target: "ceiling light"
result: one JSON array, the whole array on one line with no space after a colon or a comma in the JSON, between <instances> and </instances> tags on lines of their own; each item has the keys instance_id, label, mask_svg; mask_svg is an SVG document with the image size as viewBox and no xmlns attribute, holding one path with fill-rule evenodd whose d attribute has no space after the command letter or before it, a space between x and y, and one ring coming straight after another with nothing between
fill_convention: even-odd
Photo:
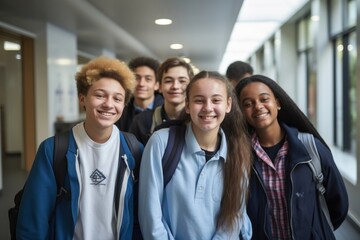
<instances>
[{"instance_id":1,"label":"ceiling light","mask_svg":"<svg viewBox=\"0 0 360 240\"><path fill-rule=\"evenodd\" d=\"M183 45L182 44L174 43L176 44L171 44L170 47L172 49L176 49L174 50L181 49L183 48Z\"/></svg>"},{"instance_id":2,"label":"ceiling light","mask_svg":"<svg viewBox=\"0 0 360 240\"><path fill-rule=\"evenodd\" d=\"M4 43L4 50L9 51L17 51L21 49L20 44L12 42L6 41Z\"/></svg>"},{"instance_id":3,"label":"ceiling light","mask_svg":"<svg viewBox=\"0 0 360 240\"><path fill-rule=\"evenodd\" d=\"M155 24L160 25L169 25L173 22L172 21L171 19L167 19L163 18L165 19L159 19L155 20Z\"/></svg>"}]
</instances>

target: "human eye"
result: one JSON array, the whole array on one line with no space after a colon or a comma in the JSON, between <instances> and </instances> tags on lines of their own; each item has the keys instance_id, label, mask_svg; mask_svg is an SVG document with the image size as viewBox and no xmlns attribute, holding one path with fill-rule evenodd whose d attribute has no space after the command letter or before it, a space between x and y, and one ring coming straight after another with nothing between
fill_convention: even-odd
<instances>
[{"instance_id":1,"label":"human eye","mask_svg":"<svg viewBox=\"0 0 360 240\"><path fill-rule=\"evenodd\" d=\"M174 82L173 79L169 78L165 78L163 81L164 84L172 84Z\"/></svg>"},{"instance_id":2,"label":"human eye","mask_svg":"<svg viewBox=\"0 0 360 240\"><path fill-rule=\"evenodd\" d=\"M242 104L243 107L246 108L250 108L252 105L251 101L244 101Z\"/></svg>"},{"instance_id":3,"label":"human eye","mask_svg":"<svg viewBox=\"0 0 360 240\"><path fill-rule=\"evenodd\" d=\"M124 102L124 97L120 95L119 96L115 96L114 99L115 102L119 103Z\"/></svg>"},{"instance_id":4,"label":"human eye","mask_svg":"<svg viewBox=\"0 0 360 240\"><path fill-rule=\"evenodd\" d=\"M262 97L261 102L269 102L270 100L270 98L266 96L264 97Z\"/></svg>"},{"instance_id":5,"label":"human eye","mask_svg":"<svg viewBox=\"0 0 360 240\"><path fill-rule=\"evenodd\" d=\"M95 91L94 96L99 99L103 99L105 96L105 94L101 92L96 92Z\"/></svg>"},{"instance_id":6,"label":"human eye","mask_svg":"<svg viewBox=\"0 0 360 240\"><path fill-rule=\"evenodd\" d=\"M135 77L136 81L140 81L141 80L141 76L137 75Z\"/></svg>"},{"instance_id":7,"label":"human eye","mask_svg":"<svg viewBox=\"0 0 360 240\"><path fill-rule=\"evenodd\" d=\"M224 100L220 97L215 97L217 98L213 98L212 101L213 103L218 104L222 102Z\"/></svg>"},{"instance_id":8,"label":"human eye","mask_svg":"<svg viewBox=\"0 0 360 240\"><path fill-rule=\"evenodd\" d=\"M182 78L178 81L182 84L188 84L189 80L188 82L188 79L184 78Z\"/></svg>"},{"instance_id":9,"label":"human eye","mask_svg":"<svg viewBox=\"0 0 360 240\"><path fill-rule=\"evenodd\" d=\"M198 97L196 98L194 98L193 102L197 104L201 104L203 101L203 99Z\"/></svg>"}]
</instances>

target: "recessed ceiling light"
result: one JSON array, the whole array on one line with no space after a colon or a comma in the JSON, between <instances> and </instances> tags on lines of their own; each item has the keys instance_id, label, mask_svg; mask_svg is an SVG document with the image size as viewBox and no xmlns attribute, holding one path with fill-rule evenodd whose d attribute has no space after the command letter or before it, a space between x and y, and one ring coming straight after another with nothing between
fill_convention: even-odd
<instances>
[{"instance_id":1,"label":"recessed ceiling light","mask_svg":"<svg viewBox=\"0 0 360 240\"><path fill-rule=\"evenodd\" d=\"M170 47L172 49L176 49L174 50L181 49L183 48L183 45L182 44L174 43L176 44L171 44Z\"/></svg>"},{"instance_id":2,"label":"recessed ceiling light","mask_svg":"<svg viewBox=\"0 0 360 240\"><path fill-rule=\"evenodd\" d=\"M172 21L171 19L159 19L155 20L155 23L158 25L169 25L173 22Z\"/></svg>"}]
</instances>

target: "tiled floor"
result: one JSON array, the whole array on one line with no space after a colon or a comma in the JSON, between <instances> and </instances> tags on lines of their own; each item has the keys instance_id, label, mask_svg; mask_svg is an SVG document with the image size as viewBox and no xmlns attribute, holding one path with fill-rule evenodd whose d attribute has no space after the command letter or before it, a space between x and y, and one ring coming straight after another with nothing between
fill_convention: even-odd
<instances>
[{"instance_id":1,"label":"tiled floor","mask_svg":"<svg viewBox=\"0 0 360 240\"><path fill-rule=\"evenodd\" d=\"M3 188L0 194L0 239L5 240L10 239L9 225L8 216L8 209L13 206L13 198L17 191L21 189L26 179L27 175L25 171L20 170L20 161L18 156L8 156L3 158L2 166L3 168ZM360 240L360 231L351 224L350 221L345 221L339 229L335 233L337 240Z\"/></svg>"}]
</instances>

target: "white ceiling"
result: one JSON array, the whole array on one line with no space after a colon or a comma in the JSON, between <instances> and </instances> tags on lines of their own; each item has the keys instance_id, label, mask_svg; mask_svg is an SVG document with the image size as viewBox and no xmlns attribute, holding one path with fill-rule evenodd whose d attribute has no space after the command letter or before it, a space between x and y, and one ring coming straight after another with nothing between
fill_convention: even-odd
<instances>
[{"instance_id":1,"label":"white ceiling","mask_svg":"<svg viewBox=\"0 0 360 240\"><path fill-rule=\"evenodd\" d=\"M224 74L227 66L233 61L240 60L246 61L251 55L281 24L310 0L163 0L7 0L0 0L0 23L8 23L15 27L36 30L41 23L45 21L60 27L77 35L79 52L96 56L102 54L102 49L115 53L118 58L127 61L134 57L142 55L153 57L162 61L169 57L176 56L182 56L190 58L193 65L200 69L217 70ZM154 21L159 18L172 18L173 24L166 26L155 25ZM184 48L180 50L172 50L169 46L173 43L182 43Z\"/></svg>"},{"instance_id":2,"label":"white ceiling","mask_svg":"<svg viewBox=\"0 0 360 240\"><path fill-rule=\"evenodd\" d=\"M101 47L116 53L117 57L126 61L141 54L157 58L161 61L173 56L184 56L189 57L194 65L201 69L218 70L224 53L243 1L237 0L111 0L0 0L0 22L4 22L20 28L35 29L41 22L46 21L60 27L77 35L79 49L83 52L97 55ZM166 26L158 26L153 21L158 18L169 18L173 20L173 24ZM168 47L173 43L181 43L185 47L181 50L173 50Z\"/></svg>"},{"instance_id":3,"label":"white ceiling","mask_svg":"<svg viewBox=\"0 0 360 240\"><path fill-rule=\"evenodd\" d=\"M308 0L246 0L242 5L238 18L236 22L221 63L219 69L220 72L224 73L228 65L234 61L239 60L245 61L269 38L274 34L276 30L308 2L310 1Z\"/></svg>"}]
</instances>

